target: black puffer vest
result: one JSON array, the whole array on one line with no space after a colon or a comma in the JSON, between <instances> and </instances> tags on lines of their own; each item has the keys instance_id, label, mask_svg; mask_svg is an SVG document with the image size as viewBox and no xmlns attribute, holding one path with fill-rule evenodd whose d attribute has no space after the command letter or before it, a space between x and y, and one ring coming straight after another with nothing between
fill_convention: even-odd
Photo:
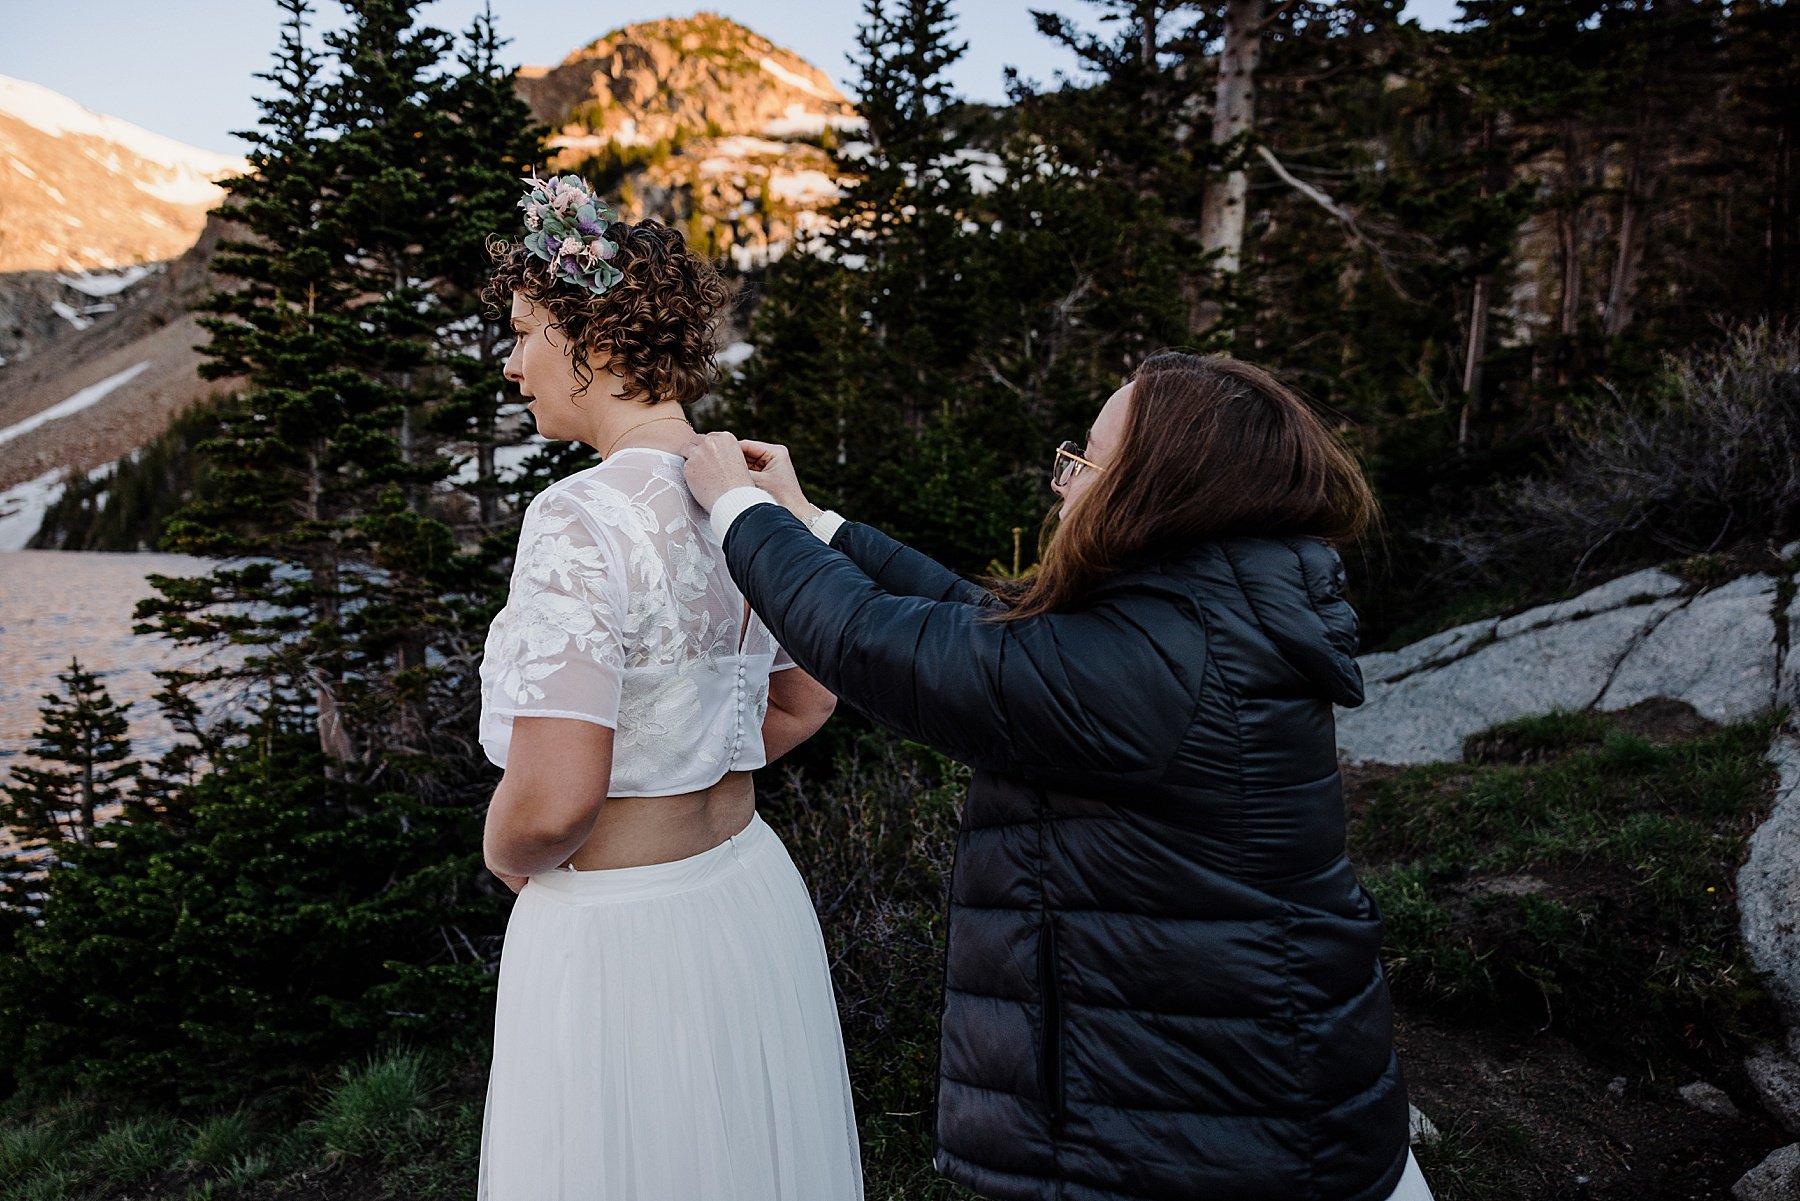
<instances>
[{"instance_id":1,"label":"black puffer vest","mask_svg":"<svg viewBox=\"0 0 1800 1201\"><path fill-rule=\"evenodd\" d=\"M731 574L795 661L850 704L889 728L975 766L952 877L938 1100L939 1170L1000 1201L1381 1201L1397 1186L1407 1158L1407 1099L1393 1045L1391 1001L1377 958L1381 919L1348 865L1331 704L1361 703L1355 625L1335 552L1313 539L1229 539L1114 577L1078 610L1007 624L990 620L988 594L870 528L847 522L828 549L778 506L755 506L733 524L725 545Z\"/></svg>"}]
</instances>

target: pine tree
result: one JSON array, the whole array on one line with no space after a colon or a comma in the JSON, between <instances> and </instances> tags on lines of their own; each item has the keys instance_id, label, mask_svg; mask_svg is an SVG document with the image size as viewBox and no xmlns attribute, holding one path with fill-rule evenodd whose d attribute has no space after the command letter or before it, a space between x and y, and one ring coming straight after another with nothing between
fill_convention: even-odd
<instances>
[{"instance_id":1,"label":"pine tree","mask_svg":"<svg viewBox=\"0 0 1800 1201\"><path fill-rule=\"evenodd\" d=\"M480 815L466 804L442 804L329 776L321 752L289 733L273 748L228 745L184 794L183 824L125 822L110 844L71 848L73 870L54 870L44 882L38 922L18 928L0 979L0 1058L21 1084L50 1092L83 1087L123 1100L209 1111L250 1094L292 1097L325 1065L368 1053L382 1039L456 1037L491 1016L492 960L504 918L502 901L478 884Z\"/></svg>"},{"instance_id":2,"label":"pine tree","mask_svg":"<svg viewBox=\"0 0 1800 1201\"><path fill-rule=\"evenodd\" d=\"M310 726L338 772L369 777L389 771L448 778L480 768L467 731L468 650L496 588L495 549L480 542L498 516L492 462L499 330L479 312L475 291L486 264L481 239L508 224L518 175L539 159L537 133L507 89L491 18L478 21L464 44L461 72L442 69L454 39L414 23L414 2L349 3L349 24L326 35L323 55L309 49L305 0L288 0L289 21L250 176L235 183L236 210L256 238L232 243L220 267L243 285L213 298L209 373L248 377L252 387L223 417L213 492L170 521L169 548L236 560L203 580L157 581L165 596L139 614L177 641L243 644L253 649L237 672L260 679L261 701L254 723L268 730ZM458 507L449 439L472 436L490 468L474 481L475 520Z\"/></svg>"},{"instance_id":3,"label":"pine tree","mask_svg":"<svg viewBox=\"0 0 1800 1201\"><path fill-rule=\"evenodd\" d=\"M985 407L985 393L968 382L979 373L987 259L979 250L989 231L985 203L971 180L970 116L952 94L945 72L963 53L946 0L866 0L857 58L859 111L868 123L864 137L839 150L841 173L854 178L832 210L830 236L771 267L751 337L756 351L729 390L726 421L747 433L787 442L819 499L881 525L949 561L973 570L999 554L1029 490L1018 487L1013 441L1021 431Z\"/></svg>"},{"instance_id":4,"label":"pine tree","mask_svg":"<svg viewBox=\"0 0 1800 1201\"><path fill-rule=\"evenodd\" d=\"M1532 0L1522 5L1475 0L1462 6L1467 29L1459 47L1469 56L1472 81L1478 92L1500 108L1515 136L1510 139L1514 170L1542 175L1539 210L1553 221L1556 238L1556 313L1553 331L1533 341L1533 399L1544 402L1537 415L1567 415L1570 387L1583 377L1599 356L1597 323L1591 319L1593 279L1592 245L1600 225L1595 203L1603 183L1606 114L1623 82L1607 53L1609 38L1601 28L1612 5L1608 0ZM1547 172L1536 164L1542 159L1554 164Z\"/></svg>"},{"instance_id":5,"label":"pine tree","mask_svg":"<svg viewBox=\"0 0 1800 1201\"><path fill-rule=\"evenodd\" d=\"M446 414L482 365L472 286L485 267L479 223L506 229L520 165L534 160L529 127L484 155L471 140L502 133L501 72L474 81L445 66L453 38L412 23L417 3L347 2L348 23L312 48L307 0L284 0L287 21L246 177L232 181L229 212L244 228L217 261L236 286L209 301L209 373L247 380L206 444L213 487L169 522L169 546L221 560L207 577L153 580L161 595L139 605L140 627L213 652L206 669L165 674L159 701L184 737L145 783L160 820L123 825L116 846L79 847L74 869L49 874L41 924L21 931L0 982L0 1050L36 1085L88 1084L200 1103L249 1084L298 1085L311 1065L364 1049L395 1032L455 1029L480 1020L502 913L498 890L479 868L479 801L493 777L474 741L474 650L498 592L496 560L454 484ZM197 698L227 682L243 700L241 717L217 718ZM492 21L464 58L493 68Z\"/></svg>"},{"instance_id":6,"label":"pine tree","mask_svg":"<svg viewBox=\"0 0 1800 1201\"><path fill-rule=\"evenodd\" d=\"M131 704L117 705L98 676L82 668L77 657L57 678L61 691L44 694L40 728L27 753L44 766L17 763L11 768L11 782L0 787L0 819L7 845L0 854L0 906L17 914L34 914L41 904L45 877L79 849L100 843L103 821L148 816L135 790L140 765L133 759L126 714Z\"/></svg>"},{"instance_id":7,"label":"pine tree","mask_svg":"<svg viewBox=\"0 0 1800 1201\"><path fill-rule=\"evenodd\" d=\"M1726 131L1713 142L1724 153L1722 185L1698 206L1691 227L1693 261L1717 267L1687 289L1694 302L1744 320L1757 311L1781 322L1800 318L1800 171L1795 170L1796 146L1800 144L1800 7L1774 0L1731 4L1726 27L1722 124Z\"/></svg>"},{"instance_id":8,"label":"pine tree","mask_svg":"<svg viewBox=\"0 0 1800 1201\"><path fill-rule=\"evenodd\" d=\"M251 144L249 173L226 183L231 196L225 212L247 235L222 239L214 269L236 283L209 298L201 324L211 334L202 376L249 379L249 389L221 406L216 436L196 448L209 459L210 490L169 519L163 548L244 561L196 579L151 576L161 596L139 605L140 630L155 630L180 643L249 647L241 669L223 662L168 678L170 688L183 694L239 671L256 682L258 719L266 726L282 718L303 720L315 692L306 667L321 667L338 624L341 539L336 513L339 472L329 460L340 370L323 320L334 301L333 275L345 252L319 229L334 142L320 109L329 65L307 40L312 7L307 0L279 0L286 15L275 65L260 77L274 86L273 95L259 99L261 126L239 135Z\"/></svg>"},{"instance_id":9,"label":"pine tree","mask_svg":"<svg viewBox=\"0 0 1800 1201\"><path fill-rule=\"evenodd\" d=\"M442 127L440 153L453 196L441 231L433 238L429 262L434 275L443 282L444 330L440 343L441 360L453 376L454 390L433 413L431 429L473 446L473 481L462 488L476 499L472 521L458 523L483 535L498 534L509 552L513 525L501 510L508 488L501 478L495 450L518 442L525 429L508 406L501 369L510 345L505 314L486 314L479 297L490 267L485 248L488 239L516 224L520 178L543 168L545 134L513 87L513 72L502 64L501 53L508 42L500 37L489 5L462 35L457 55L459 69L446 86L444 104L458 118Z\"/></svg>"},{"instance_id":10,"label":"pine tree","mask_svg":"<svg viewBox=\"0 0 1800 1201\"><path fill-rule=\"evenodd\" d=\"M133 796L128 784L139 775L139 764L133 760L126 713L132 705L117 705L99 676L82 668L77 657L56 677L63 691L43 694L42 724L28 753L48 766L15 765L12 770L13 783L0 788L5 801L0 814L22 852L48 852L50 866L60 848L71 844L94 846L102 814L115 805L125 805Z\"/></svg>"},{"instance_id":11,"label":"pine tree","mask_svg":"<svg viewBox=\"0 0 1800 1201\"><path fill-rule=\"evenodd\" d=\"M1223 30L1222 6L1179 0L1086 0L1105 33L1090 33L1069 17L1036 13L1039 31L1077 56L1088 78L1065 79L1055 91L1035 92L1021 82L1016 89L1026 127L1078 172L1089 175L1118 229L1118 269L1109 273L1118 283L1093 297L1093 319L1138 343L1126 351L1131 358L1172 343L1200 343L1211 329L1231 327L1233 272L1212 270L1205 241L1207 188L1212 175L1240 164L1245 149L1240 141L1217 147L1211 142L1212 71L1206 54Z\"/></svg>"}]
</instances>

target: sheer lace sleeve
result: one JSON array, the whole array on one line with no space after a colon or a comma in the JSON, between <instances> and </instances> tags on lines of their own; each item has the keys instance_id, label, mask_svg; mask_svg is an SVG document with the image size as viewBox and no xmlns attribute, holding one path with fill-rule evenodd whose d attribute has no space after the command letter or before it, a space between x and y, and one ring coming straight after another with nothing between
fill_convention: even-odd
<instances>
[{"instance_id":1,"label":"sheer lace sleeve","mask_svg":"<svg viewBox=\"0 0 1800 1201\"><path fill-rule=\"evenodd\" d=\"M622 643L622 621L626 608L622 560L610 539L586 521L580 508L564 495L552 492L530 507L524 520L507 603L490 630L481 670L483 681L482 742L491 760L503 767L513 718L520 716L566 717L616 728L625 667Z\"/></svg>"},{"instance_id":2,"label":"sheer lace sleeve","mask_svg":"<svg viewBox=\"0 0 1800 1201\"><path fill-rule=\"evenodd\" d=\"M771 673L780 671L795 667L796 663L778 643L775 646L774 656L770 669Z\"/></svg>"}]
</instances>

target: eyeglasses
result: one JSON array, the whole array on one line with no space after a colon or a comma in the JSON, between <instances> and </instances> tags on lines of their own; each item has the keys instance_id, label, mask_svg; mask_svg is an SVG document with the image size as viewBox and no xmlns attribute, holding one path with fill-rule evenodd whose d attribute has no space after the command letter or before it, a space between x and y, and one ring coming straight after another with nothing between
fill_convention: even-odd
<instances>
[{"instance_id":1,"label":"eyeglasses","mask_svg":"<svg viewBox=\"0 0 1800 1201\"><path fill-rule=\"evenodd\" d=\"M1085 468L1103 472L1103 468L1084 457L1085 448L1072 441L1064 441L1055 449L1051 475L1053 484L1059 487L1067 484Z\"/></svg>"}]
</instances>

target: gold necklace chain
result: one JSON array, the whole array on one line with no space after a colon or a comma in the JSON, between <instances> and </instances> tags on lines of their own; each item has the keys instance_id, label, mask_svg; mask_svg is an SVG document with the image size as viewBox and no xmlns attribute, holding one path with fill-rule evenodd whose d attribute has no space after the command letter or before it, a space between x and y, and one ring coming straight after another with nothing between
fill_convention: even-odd
<instances>
[{"instance_id":1,"label":"gold necklace chain","mask_svg":"<svg viewBox=\"0 0 1800 1201\"><path fill-rule=\"evenodd\" d=\"M663 421L680 421L687 424L687 418L683 417L668 417L656 418L641 422L629 427L619 435L603 454L603 458L608 457L626 435L643 426Z\"/></svg>"}]
</instances>

